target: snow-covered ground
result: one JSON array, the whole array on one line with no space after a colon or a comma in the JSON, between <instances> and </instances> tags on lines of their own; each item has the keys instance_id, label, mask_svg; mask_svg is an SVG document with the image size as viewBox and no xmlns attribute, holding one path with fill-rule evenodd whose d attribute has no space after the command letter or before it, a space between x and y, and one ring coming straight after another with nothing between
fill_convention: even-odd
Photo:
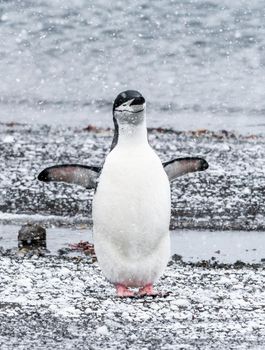
<instances>
[{"instance_id":1,"label":"snow-covered ground","mask_svg":"<svg viewBox=\"0 0 265 350\"><path fill-rule=\"evenodd\" d=\"M97 264L92 264L90 258L70 258L46 257L27 259L7 256L0 258L0 350L15 349L85 349L213 349L264 349L265 337L265 289L264 285L265 273L264 267L247 266L239 267L228 265L214 268L192 265L171 261L164 275L156 286L159 291L172 291L168 297L129 299L120 299L114 295L114 290L102 276Z\"/></svg>"}]
</instances>

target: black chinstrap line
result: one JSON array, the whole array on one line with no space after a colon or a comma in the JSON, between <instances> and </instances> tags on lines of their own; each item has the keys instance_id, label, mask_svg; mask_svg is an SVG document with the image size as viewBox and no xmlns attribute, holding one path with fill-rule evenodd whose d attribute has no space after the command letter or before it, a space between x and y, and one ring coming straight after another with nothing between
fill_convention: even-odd
<instances>
[{"instance_id":1,"label":"black chinstrap line","mask_svg":"<svg viewBox=\"0 0 265 350\"><path fill-rule=\"evenodd\" d=\"M118 112L123 113L121 112L126 112L134 114L139 113L145 110L143 109L138 111L133 112L135 111L123 110L114 110L114 112Z\"/></svg>"}]
</instances>

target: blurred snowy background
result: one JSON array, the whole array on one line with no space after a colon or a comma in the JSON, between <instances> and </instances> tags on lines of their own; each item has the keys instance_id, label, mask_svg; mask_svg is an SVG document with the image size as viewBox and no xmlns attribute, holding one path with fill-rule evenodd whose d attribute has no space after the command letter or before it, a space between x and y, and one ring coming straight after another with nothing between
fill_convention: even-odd
<instances>
[{"instance_id":1,"label":"blurred snowy background","mask_svg":"<svg viewBox=\"0 0 265 350\"><path fill-rule=\"evenodd\" d=\"M177 0L151 1L147 0L117 1L59 0L13 1L1 0L0 5L0 121L83 126L90 124L101 126L111 126L111 104L117 93L125 89L136 89L142 92L148 102L148 126L172 127L179 130L204 128L234 130L241 132L259 133L265 131L265 8L263 0L227 0L217 1L193 0L189 1Z\"/></svg>"}]
</instances>

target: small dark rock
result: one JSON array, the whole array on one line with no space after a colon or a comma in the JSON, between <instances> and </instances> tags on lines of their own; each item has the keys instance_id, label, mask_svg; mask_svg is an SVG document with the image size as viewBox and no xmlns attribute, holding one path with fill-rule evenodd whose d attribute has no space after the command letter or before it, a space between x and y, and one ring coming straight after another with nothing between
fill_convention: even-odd
<instances>
[{"instance_id":1,"label":"small dark rock","mask_svg":"<svg viewBox=\"0 0 265 350\"><path fill-rule=\"evenodd\" d=\"M205 267L210 267L211 266L210 261L206 260L201 260L201 263L200 261L198 266Z\"/></svg>"},{"instance_id":2,"label":"small dark rock","mask_svg":"<svg viewBox=\"0 0 265 350\"><path fill-rule=\"evenodd\" d=\"M21 251L21 249L27 250L42 249L46 249L46 230L42 227L40 225L34 224L27 224L22 226L18 233L18 247Z\"/></svg>"},{"instance_id":3,"label":"small dark rock","mask_svg":"<svg viewBox=\"0 0 265 350\"><path fill-rule=\"evenodd\" d=\"M226 130L221 130L221 133L226 137L230 136L229 135L229 132Z\"/></svg>"},{"instance_id":4,"label":"small dark rock","mask_svg":"<svg viewBox=\"0 0 265 350\"><path fill-rule=\"evenodd\" d=\"M240 268L246 266L246 263L243 262L239 260L238 260L234 263L234 267L236 267Z\"/></svg>"},{"instance_id":5,"label":"small dark rock","mask_svg":"<svg viewBox=\"0 0 265 350\"><path fill-rule=\"evenodd\" d=\"M71 251L72 253L72 249L70 248L61 248L57 251L59 255L59 256L64 255L66 255L70 253Z\"/></svg>"},{"instance_id":6,"label":"small dark rock","mask_svg":"<svg viewBox=\"0 0 265 350\"><path fill-rule=\"evenodd\" d=\"M172 256L172 260L176 262L177 261L182 261L182 259L183 259L181 255L177 254L175 254Z\"/></svg>"}]
</instances>

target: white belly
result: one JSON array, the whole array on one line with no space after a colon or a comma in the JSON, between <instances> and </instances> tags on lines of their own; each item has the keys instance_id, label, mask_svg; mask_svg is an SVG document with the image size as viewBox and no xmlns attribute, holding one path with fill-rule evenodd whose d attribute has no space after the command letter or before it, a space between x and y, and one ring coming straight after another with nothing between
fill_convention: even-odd
<instances>
[{"instance_id":1,"label":"white belly","mask_svg":"<svg viewBox=\"0 0 265 350\"><path fill-rule=\"evenodd\" d=\"M117 145L106 159L93 202L94 239L96 252L100 267L107 278L114 283L122 283L128 286L142 286L148 283L153 283L162 273L168 261L170 252L169 226L170 214L170 190L168 178L159 159L150 146L146 145L132 150L122 150Z\"/></svg>"}]
</instances>

